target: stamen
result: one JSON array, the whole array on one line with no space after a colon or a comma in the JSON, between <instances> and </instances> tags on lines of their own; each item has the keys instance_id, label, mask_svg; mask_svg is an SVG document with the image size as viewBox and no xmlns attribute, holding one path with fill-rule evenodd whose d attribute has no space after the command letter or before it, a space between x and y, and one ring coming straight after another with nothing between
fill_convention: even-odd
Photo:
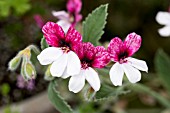
<instances>
[{"instance_id":1,"label":"stamen","mask_svg":"<svg viewBox=\"0 0 170 113\"><path fill-rule=\"evenodd\" d=\"M81 68L83 69L87 69L89 67L89 63L88 63L84 61L81 63Z\"/></svg>"},{"instance_id":2,"label":"stamen","mask_svg":"<svg viewBox=\"0 0 170 113\"><path fill-rule=\"evenodd\" d=\"M122 52L118 55L118 59L120 64L127 62L126 58L128 57L128 53L125 51L123 52Z\"/></svg>"},{"instance_id":3,"label":"stamen","mask_svg":"<svg viewBox=\"0 0 170 113\"><path fill-rule=\"evenodd\" d=\"M64 53L68 53L70 51L69 47L61 47L61 49L62 49Z\"/></svg>"}]
</instances>

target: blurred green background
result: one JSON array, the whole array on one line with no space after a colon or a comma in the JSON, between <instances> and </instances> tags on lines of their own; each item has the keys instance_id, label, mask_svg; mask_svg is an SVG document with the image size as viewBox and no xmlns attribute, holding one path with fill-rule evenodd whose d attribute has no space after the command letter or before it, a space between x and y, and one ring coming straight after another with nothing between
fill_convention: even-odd
<instances>
[{"instance_id":1,"label":"blurred green background","mask_svg":"<svg viewBox=\"0 0 170 113\"><path fill-rule=\"evenodd\" d=\"M19 73L19 69L14 73L9 72L7 69L8 65L8 61L16 55L18 51L23 49L30 44L34 44L40 47L40 41L42 37L41 29L37 26L34 17L37 14L41 15L44 21L44 22L51 21L57 21L57 19L51 15L51 11L54 10L58 11L62 10L66 10L66 4L67 0L13 0L13 4L10 0L0 0L0 85L2 92L3 92L8 93L4 96L1 92L0 97L0 105L4 105L10 102L17 102L24 99L43 91L43 89L47 87L47 83L43 79L43 75L39 75L36 81L36 88L33 93L26 90L21 90L16 87L16 77ZM158 11L168 11L170 4L170 0L82 0L83 4L82 10L83 20L94 9L102 4L109 3L109 7L107 23L105 28L105 32L100 41L103 43L108 41L117 36L124 40L128 33L135 32L142 36L142 45L139 51L135 55L138 59L142 59L146 61L149 67L149 76L142 77L144 81L150 81L154 78L158 78L156 74L150 74L155 72L155 67L154 62L155 54L158 48L162 48L166 53L170 55L170 37L162 37L158 34L157 30L162 27L155 21L155 17ZM128 104L128 108L139 108L139 106L143 106L140 108L163 108L160 104L156 103L154 99L147 95L143 95L131 93L128 96L122 97L118 104ZM147 86L153 87L157 90L166 94L166 90L160 85L156 82L152 82ZM95 104L90 106L92 106L96 109L101 105ZM93 108L89 108L86 105L85 109L93 109ZM4 92L3 87L7 88ZM106 113L110 113L111 111L106 111ZM133 104L133 102L137 102L137 104ZM148 101L150 98L150 104ZM126 101L128 97L128 102ZM92 111L89 113L93 113Z\"/></svg>"}]
</instances>

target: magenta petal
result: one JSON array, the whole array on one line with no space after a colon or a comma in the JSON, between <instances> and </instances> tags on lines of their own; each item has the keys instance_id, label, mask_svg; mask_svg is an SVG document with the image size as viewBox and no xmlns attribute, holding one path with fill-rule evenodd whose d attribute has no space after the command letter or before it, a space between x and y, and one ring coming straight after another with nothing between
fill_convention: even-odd
<instances>
[{"instance_id":1,"label":"magenta petal","mask_svg":"<svg viewBox=\"0 0 170 113\"><path fill-rule=\"evenodd\" d=\"M94 45L89 42L85 43L83 43L83 49L84 57L89 60L92 60L93 59L95 54L96 54L96 50L94 46Z\"/></svg>"},{"instance_id":2,"label":"magenta petal","mask_svg":"<svg viewBox=\"0 0 170 113\"><path fill-rule=\"evenodd\" d=\"M57 47L58 45L59 47L59 42L61 39L65 39L65 35L63 29L57 24L53 22L48 22L43 26L42 31L46 40L49 45Z\"/></svg>"},{"instance_id":3,"label":"magenta petal","mask_svg":"<svg viewBox=\"0 0 170 113\"><path fill-rule=\"evenodd\" d=\"M68 0L67 5L67 10L71 13L75 13L73 14L78 13L79 13L81 9L82 5L82 4L81 0Z\"/></svg>"},{"instance_id":4,"label":"magenta petal","mask_svg":"<svg viewBox=\"0 0 170 113\"><path fill-rule=\"evenodd\" d=\"M93 63L92 61L92 66L96 68L102 68L107 65L107 64L110 60L110 56L106 49L102 46L98 46L94 49L96 49L96 53L94 59Z\"/></svg>"},{"instance_id":5,"label":"magenta petal","mask_svg":"<svg viewBox=\"0 0 170 113\"><path fill-rule=\"evenodd\" d=\"M67 33L66 38L66 42L69 43L70 43L72 51L73 49L74 51L74 49L77 45L77 44L82 42L82 38L81 34L72 27L70 27Z\"/></svg>"},{"instance_id":6,"label":"magenta petal","mask_svg":"<svg viewBox=\"0 0 170 113\"><path fill-rule=\"evenodd\" d=\"M110 54L111 59L115 61L118 61L119 60L118 56L122 49L123 50L124 50L123 45L123 43L121 39L117 37L115 38L113 38L110 42L108 46L108 51Z\"/></svg>"},{"instance_id":7,"label":"magenta petal","mask_svg":"<svg viewBox=\"0 0 170 113\"><path fill-rule=\"evenodd\" d=\"M78 56L80 60L83 59L84 55L83 47L83 43L78 43L76 44L78 45L74 46L74 50L73 50Z\"/></svg>"},{"instance_id":8,"label":"magenta petal","mask_svg":"<svg viewBox=\"0 0 170 113\"><path fill-rule=\"evenodd\" d=\"M136 34L137 33L132 32L134 33L130 33L126 38L124 42L124 46L128 52L128 56L131 56L140 48L142 39L141 40L141 36Z\"/></svg>"}]
</instances>

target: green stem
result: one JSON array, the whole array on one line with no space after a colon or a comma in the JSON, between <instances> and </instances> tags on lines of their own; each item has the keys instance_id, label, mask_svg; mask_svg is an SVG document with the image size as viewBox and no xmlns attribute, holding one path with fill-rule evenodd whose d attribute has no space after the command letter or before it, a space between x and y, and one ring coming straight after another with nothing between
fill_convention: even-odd
<instances>
[{"instance_id":1,"label":"green stem","mask_svg":"<svg viewBox=\"0 0 170 113\"><path fill-rule=\"evenodd\" d=\"M158 99L156 100L160 102L158 103L160 103L164 106L168 108L170 108L170 101L167 101L169 100L163 97L163 96L156 92L152 90L148 87L144 85L137 83L135 84L130 84L126 86L127 88L132 90L138 93L145 93L149 95L150 95L156 99Z\"/></svg>"}]
</instances>

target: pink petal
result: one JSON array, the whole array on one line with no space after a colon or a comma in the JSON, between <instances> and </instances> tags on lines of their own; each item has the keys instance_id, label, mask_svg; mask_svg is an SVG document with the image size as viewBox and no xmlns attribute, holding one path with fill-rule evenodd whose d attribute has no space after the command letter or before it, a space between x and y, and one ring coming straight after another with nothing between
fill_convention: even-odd
<instances>
[{"instance_id":1,"label":"pink petal","mask_svg":"<svg viewBox=\"0 0 170 113\"><path fill-rule=\"evenodd\" d=\"M78 43L77 46L74 47L74 51L78 56L80 60L83 59L84 55L83 47L83 43Z\"/></svg>"},{"instance_id":2,"label":"pink petal","mask_svg":"<svg viewBox=\"0 0 170 113\"><path fill-rule=\"evenodd\" d=\"M82 38L81 34L72 27L70 27L67 33L66 38L66 42L70 44L72 46L71 49L74 50L74 49L77 45L77 44L82 42Z\"/></svg>"},{"instance_id":3,"label":"pink petal","mask_svg":"<svg viewBox=\"0 0 170 113\"><path fill-rule=\"evenodd\" d=\"M83 43L83 48L84 58L89 59L87 60L92 60L93 59L95 54L96 54L96 50L94 46L94 45L89 42L85 43Z\"/></svg>"},{"instance_id":4,"label":"pink petal","mask_svg":"<svg viewBox=\"0 0 170 113\"><path fill-rule=\"evenodd\" d=\"M63 29L57 24L53 22L48 22L43 26L42 31L43 33L45 38L46 38L47 43L52 46L58 47L60 42L59 42L62 38L64 40L65 39L65 35Z\"/></svg>"},{"instance_id":5,"label":"pink petal","mask_svg":"<svg viewBox=\"0 0 170 113\"><path fill-rule=\"evenodd\" d=\"M128 56L131 56L140 48L142 39L141 40L141 36L136 34L137 33L132 32L134 33L130 33L126 38L124 42L124 48L126 48L128 52Z\"/></svg>"},{"instance_id":6,"label":"pink petal","mask_svg":"<svg viewBox=\"0 0 170 113\"><path fill-rule=\"evenodd\" d=\"M74 26L79 22L82 20L82 15L80 14L75 14L74 21L72 24L72 26Z\"/></svg>"},{"instance_id":7,"label":"pink petal","mask_svg":"<svg viewBox=\"0 0 170 113\"><path fill-rule=\"evenodd\" d=\"M123 45L123 43L121 39L117 37L115 38L113 38L110 42L108 46L108 51L110 54L111 59L115 60L113 61L118 61L119 60L118 56L122 49L123 50L124 50Z\"/></svg>"},{"instance_id":8,"label":"pink petal","mask_svg":"<svg viewBox=\"0 0 170 113\"><path fill-rule=\"evenodd\" d=\"M107 65L107 64L110 60L110 55L109 54L103 46L98 46L94 49L96 49L96 53L94 59L92 63L92 66L96 68L102 68Z\"/></svg>"},{"instance_id":9,"label":"pink petal","mask_svg":"<svg viewBox=\"0 0 170 113\"><path fill-rule=\"evenodd\" d=\"M71 13L79 13L81 9L82 5L82 4L81 0L68 0L67 5L67 10Z\"/></svg>"}]
</instances>

